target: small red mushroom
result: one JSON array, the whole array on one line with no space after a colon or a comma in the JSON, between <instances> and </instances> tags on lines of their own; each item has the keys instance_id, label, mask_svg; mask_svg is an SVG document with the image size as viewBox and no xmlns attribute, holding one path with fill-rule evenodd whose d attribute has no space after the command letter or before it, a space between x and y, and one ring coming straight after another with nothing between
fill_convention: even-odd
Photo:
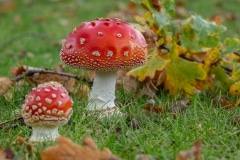
<instances>
[{"instance_id":1,"label":"small red mushroom","mask_svg":"<svg viewBox=\"0 0 240 160\"><path fill-rule=\"evenodd\" d=\"M35 89L34 87L31 92L27 95L26 95L24 104L22 106L22 114L24 121L27 125L31 126L33 131L29 141L34 141L55 140L59 136L58 131L58 126L61 125L66 124L70 118L72 114L72 108L73 102L67 91L60 83L51 81L43 84L38 85Z\"/></svg>"},{"instance_id":2,"label":"small red mushroom","mask_svg":"<svg viewBox=\"0 0 240 160\"><path fill-rule=\"evenodd\" d=\"M60 59L67 65L77 68L87 69L92 70L96 70L94 81L89 97L89 102L87 108L90 110L100 110L105 111L112 110L116 109L114 101L115 99L116 70L123 68L141 65L145 63L147 55L147 45L143 35L134 27L128 23L124 22L119 19L111 19L108 18L104 19L98 19L94 21L88 22L84 22L74 29L63 42L62 47L60 53Z\"/></svg>"}]
</instances>

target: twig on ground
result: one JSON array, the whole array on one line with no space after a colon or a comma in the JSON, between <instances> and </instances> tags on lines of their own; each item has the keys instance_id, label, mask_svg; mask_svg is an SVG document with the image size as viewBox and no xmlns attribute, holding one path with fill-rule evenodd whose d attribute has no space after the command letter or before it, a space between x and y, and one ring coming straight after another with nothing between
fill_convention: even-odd
<instances>
[{"instance_id":1,"label":"twig on ground","mask_svg":"<svg viewBox=\"0 0 240 160\"><path fill-rule=\"evenodd\" d=\"M13 123L20 122L20 124L23 124L24 123L23 120L22 116L18 116L18 117L8 120L1 122L0 123L0 129L4 128L4 126L10 123ZM15 125L11 126L14 127L14 126Z\"/></svg>"},{"instance_id":2,"label":"twig on ground","mask_svg":"<svg viewBox=\"0 0 240 160\"><path fill-rule=\"evenodd\" d=\"M92 81L87 80L86 78L74 75L70 73L60 72L52 70L48 70L40 68L28 68L28 70L27 71L20 75L19 75L12 80L17 81L18 81L25 78L25 77L29 77L34 75L35 73L48 74L54 74L56 75L69 77L73 78L77 80L82 80L83 82L90 83L91 85Z\"/></svg>"}]
</instances>

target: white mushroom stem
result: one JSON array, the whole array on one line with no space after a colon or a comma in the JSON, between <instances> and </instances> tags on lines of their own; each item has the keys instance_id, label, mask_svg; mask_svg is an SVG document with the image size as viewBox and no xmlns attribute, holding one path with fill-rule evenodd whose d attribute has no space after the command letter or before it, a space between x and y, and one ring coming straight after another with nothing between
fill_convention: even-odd
<instances>
[{"instance_id":1,"label":"white mushroom stem","mask_svg":"<svg viewBox=\"0 0 240 160\"><path fill-rule=\"evenodd\" d=\"M32 127L32 134L30 138L30 141L40 142L47 141L54 141L59 135L58 131L58 127L56 126L36 126Z\"/></svg>"},{"instance_id":2,"label":"white mushroom stem","mask_svg":"<svg viewBox=\"0 0 240 160\"><path fill-rule=\"evenodd\" d=\"M115 107L115 102L114 104L115 96L116 78L116 71L96 71L92 88L90 92L88 105L87 108L89 110L103 110L109 108Z\"/></svg>"}]
</instances>

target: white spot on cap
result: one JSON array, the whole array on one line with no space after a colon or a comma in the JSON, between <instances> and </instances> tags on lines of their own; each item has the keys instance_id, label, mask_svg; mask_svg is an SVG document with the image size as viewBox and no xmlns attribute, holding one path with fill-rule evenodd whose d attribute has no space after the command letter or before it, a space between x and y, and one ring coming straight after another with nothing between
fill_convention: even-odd
<instances>
[{"instance_id":1,"label":"white spot on cap","mask_svg":"<svg viewBox=\"0 0 240 160\"><path fill-rule=\"evenodd\" d=\"M33 96L29 96L29 100L32 101L34 100L34 97Z\"/></svg>"},{"instance_id":2,"label":"white spot on cap","mask_svg":"<svg viewBox=\"0 0 240 160\"><path fill-rule=\"evenodd\" d=\"M40 119L42 120L45 119L45 115L40 115Z\"/></svg>"},{"instance_id":3,"label":"white spot on cap","mask_svg":"<svg viewBox=\"0 0 240 160\"><path fill-rule=\"evenodd\" d=\"M38 121L39 119L39 117L34 115L32 117L33 121Z\"/></svg>"},{"instance_id":4,"label":"white spot on cap","mask_svg":"<svg viewBox=\"0 0 240 160\"><path fill-rule=\"evenodd\" d=\"M51 114L51 110L47 110L46 112L47 114Z\"/></svg>"},{"instance_id":5,"label":"white spot on cap","mask_svg":"<svg viewBox=\"0 0 240 160\"><path fill-rule=\"evenodd\" d=\"M51 94L52 99L53 98L56 98L58 96L55 94Z\"/></svg>"},{"instance_id":6,"label":"white spot on cap","mask_svg":"<svg viewBox=\"0 0 240 160\"><path fill-rule=\"evenodd\" d=\"M38 111L38 113L42 113L42 109L39 108Z\"/></svg>"},{"instance_id":7,"label":"white spot on cap","mask_svg":"<svg viewBox=\"0 0 240 160\"><path fill-rule=\"evenodd\" d=\"M38 106L42 106L42 103L38 103Z\"/></svg>"},{"instance_id":8,"label":"white spot on cap","mask_svg":"<svg viewBox=\"0 0 240 160\"><path fill-rule=\"evenodd\" d=\"M66 47L68 50L71 46L71 44L69 43L68 44L67 42Z\"/></svg>"},{"instance_id":9,"label":"white spot on cap","mask_svg":"<svg viewBox=\"0 0 240 160\"><path fill-rule=\"evenodd\" d=\"M72 113L72 108L70 108L66 111L66 115L69 117Z\"/></svg>"},{"instance_id":10,"label":"white spot on cap","mask_svg":"<svg viewBox=\"0 0 240 160\"><path fill-rule=\"evenodd\" d=\"M42 107L43 111L46 111L47 109L48 108L44 106Z\"/></svg>"},{"instance_id":11,"label":"white spot on cap","mask_svg":"<svg viewBox=\"0 0 240 160\"><path fill-rule=\"evenodd\" d=\"M107 53L107 57L112 57L113 56L113 52L112 51L108 51Z\"/></svg>"},{"instance_id":12,"label":"white spot on cap","mask_svg":"<svg viewBox=\"0 0 240 160\"><path fill-rule=\"evenodd\" d=\"M93 51L92 54L94 56L98 56L99 58L100 54L99 51Z\"/></svg>"},{"instance_id":13,"label":"white spot on cap","mask_svg":"<svg viewBox=\"0 0 240 160\"><path fill-rule=\"evenodd\" d=\"M53 114L56 114L58 110L55 108L53 108L52 111Z\"/></svg>"},{"instance_id":14,"label":"white spot on cap","mask_svg":"<svg viewBox=\"0 0 240 160\"><path fill-rule=\"evenodd\" d=\"M37 105L32 105L32 109L35 110L38 108Z\"/></svg>"},{"instance_id":15,"label":"white spot on cap","mask_svg":"<svg viewBox=\"0 0 240 160\"><path fill-rule=\"evenodd\" d=\"M77 31L76 27L75 29L74 27L73 32L76 33Z\"/></svg>"},{"instance_id":16,"label":"white spot on cap","mask_svg":"<svg viewBox=\"0 0 240 160\"><path fill-rule=\"evenodd\" d=\"M59 101L57 102L58 106L61 106L63 102L61 101Z\"/></svg>"},{"instance_id":17,"label":"white spot on cap","mask_svg":"<svg viewBox=\"0 0 240 160\"><path fill-rule=\"evenodd\" d=\"M132 33L130 37L134 39L135 39L135 35L133 34Z\"/></svg>"},{"instance_id":18,"label":"white spot on cap","mask_svg":"<svg viewBox=\"0 0 240 160\"><path fill-rule=\"evenodd\" d=\"M117 33L116 37L117 36L119 38L123 37L122 36L122 34L121 33Z\"/></svg>"},{"instance_id":19,"label":"white spot on cap","mask_svg":"<svg viewBox=\"0 0 240 160\"><path fill-rule=\"evenodd\" d=\"M127 57L129 52L127 51L126 51L122 54L126 57Z\"/></svg>"},{"instance_id":20,"label":"white spot on cap","mask_svg":"<svg viewBox=\"0 0 240 160\"><path fill-rule=\"evenodd\" d=\"M41 99L40 95L39 97L38 95L36 98L36 101L40 101Z\"/></svg>"},{"instance_id":21,"label":"white spot on cap","mask_svg":"<svg viewBox=\"0 0 240 160\"><path fill-rule=\"evenodd\" d=\"M97 34L100 36L104 35L103 34L103 32L98 32Z\"/></svg>"},{"instance_id":22,"label":"white spot on cap","mask_svg":"<svg viewBox=\"0 0 240 160\"><path fill-rule=\"evenodd\" d=\"M46 92L50 92L50 89L46 88L44 88L45 93Z\"/></svg>"},{"instance_id":23,"label":"white spot on cap","mask_svg":"<svg viewBox=\"0 0 240 160\"><path fill-rule=\"evenodd\" d=\"M53 90L57 90L57 87L52 87Z\"/></svg>"},{"instance_id":24,"label":"white spot on cap","mask_svg":"<svg viewBox=\"0 0 240 160\"><path fill-rule=\"evenodd\" d=\"M64 98L68 95L64 93L61 93L61 97Z\"/></svg>"},{"instance_id":25,"label":"white spot on cap","mask_svg":"<svg viewBox=\"0 0 240 160\"><path fill-rule=\"evenodd\" d=\"M53 103L52 102L52 100L48 98L45 98L45 102L49 104Z\"/></svg>"},{"instance_id":26,"label":"white spot on cap","mask_svg":"<svg viewBox=\"0 0 240 160\"><path fill-rule=\"evenodd\" d=\"M67 39L62 39L62 43L64 43L66 40Z\"/></svg>"},{"instance_id":27,"label":"white spot on cap","mask_svg":"<svg viewBox=\"0 0 240 160\"><path fill-rule=\"evenodd\" d=\"M57 114L61 116L61 114L62 116L64 112L65 111L61 110L60 111L59 110Z\"/></svg>"},{"instance_id":28,"label":"white spot on cap","mask_svg":"<svg viewBox=\"0 0 240 160\"><path fill-rule=\"evenodd\" d=\"M25 110L28 111L29 110L29 106L25 106Z\"/></svg>"},{"instance_id":29,"label":"white spot on cap","mask_svg":"<svg viewBox=\"0 0 240 160\"><path fill-rule=\"evenodd\" d=\"M84 44L86 40L85 38L80 38L80 44Z\"/></svg>"},{"instance_id":30,"label":"white spot on cap","mask_svg":"<svg viewBox=\"0 0 240 160\"><path fill-rule=\"evenodd\" d=\"M114 18L115 21L121 22L121 19L119 18Z\"/></svg>"}]
</instances>

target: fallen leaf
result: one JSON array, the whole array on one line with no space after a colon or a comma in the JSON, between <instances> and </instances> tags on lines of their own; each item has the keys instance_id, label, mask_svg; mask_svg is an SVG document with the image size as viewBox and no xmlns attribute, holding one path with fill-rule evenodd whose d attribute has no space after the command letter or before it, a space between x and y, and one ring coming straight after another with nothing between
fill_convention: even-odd
<instances>
[{"instance_id":1,"label":"fallen leaf","mask_svg":"<svg viewBox=\"0 0 240 160\"><path fill-rule=\"evenodd\" d=\"M176 156L176 160L200 160L201 158L202 147L201 143L201 139L198 139L191 148L191 149L178 152L180 153Z\"/></svg>"},{"instance_id":2,"label":"fallen leaf","mask_svg":"<svg viewBox=\"0 0 240 160\"><path fill-rule=\"evenodd\" d=\"M21 116L8 120L0 122L0 129L8 127L13 128L11 129L18 127L20 125L21 125L25 124L23 118ZM10 123L10 127L9 125Z\"/></svg>"},{"instance_id":3,"label":"fallen leaf","mask_svg":"<svg viewBox=\"0 0 240 160\"><path fill-rule=\"evenodd\" d=\"M4 1L0 1L0 13L4 13L14 10L16 7L16 3L13 2L9 0L2 0Z\"/></svg>"},{"instance_id":4,"label":"fallen leaf","mask_svg":"<svg viewBox=\"0 0 240 160\"><path fill-rule=\"evenodd\" d=\"M151 0L151 2L154 8L159 12L160 12L162 4L161 4L160 0Z\"/></svg>"},{"instance_id":5,"label":"fallen leaf","mask_svg":"<svg viewBox=\"0 0 240 160\"><path fill-rule=\"evenodd\" d=\"M190 101L190 99L185 99L178 101L174 102L171 104L170 105L168 108L169 111L174 113L178 113L182 111L185 111L188 107L188 105Z\"/></svg>"},{"instance_id":6,"label":"fallen leaf","mask_svg":"<svg viewBox=\"0 0 240 160\"><path fill-rule=\"evenodd\" d=\"M72 78L70 78L66 83L64 86L69 92L73 92L75 88L76 87L74 87L76 83L76 79Z\"/></svg>"},{"instance_id":7,"label":"fallen leaf","mask_svg":"<svg viewBox=\"0 0 240 160\"><path fill-rule=\"evenodd\" d=\"M11 148L6 148L5 150L1 150L0 148L0 160L13 160L15 156Z\"/></svg>"},{"instance_id":8,"label":"fallen leaf","mask_svg":"<svg viewBox=\"0 0 240 160\"><path fill-rule=\"evenodd\" d=\"M95 160L99 159L100 160L119 160L121 159L113 155L109 149L105 148L102 151L98 150L96 143L90 138L88 137L83 139L83 146L79 146L73 143L70 139L64 137L60 137L56 139L58 144L59 145L46 148L41 154L41 160L54 160L73 159L93 160Z\"/></svg>"},{"instance_id":9,"label":"fallen leaf","mask_svg":"<svg viewBox=\"0 0 240 160\"><path fill-rule=\"evenodd\" d=\"M131 93L135 91L136 91L138 84L137 80L134 78L130 76L128 76L126 75L127 71L125 70L118 70L117 73L116 88L121 88L122 86L127 93Z\"/></svg>"},{"instance_id":10,"label":"fallen leaf","mask_svg":"<svg viewBox=\"0 0 240 160\"><path fill-rule=\"evenodd\" d=\"M13 81L6 77L0 77L0 95L2 95L8 91L13 84Z\"/></svg>"},{"instance_id":11,"label":"fallen leaf","mask_svg":"<svg viewBox=\"0 0 240 160\"><path fill-rule=\"evenodd\" d=\"M143 109L150 112L157 114L163 113L164 112L164 108L162 107L157 107L150 105L146 105L142 107L144 108Z\"/></svg>"},{"instance_id":12,"label":"fallen leaf","mask_svg":"<svg viewBox=\"0 0 240 160\"><path fill-rule=\"evenodd\" d=\"M220 100L221 104L222 107L226 109L232 109L236 107L237 107L236 103L230 100L224 96L222 96Z\"/></svg>"}]
</instances>

